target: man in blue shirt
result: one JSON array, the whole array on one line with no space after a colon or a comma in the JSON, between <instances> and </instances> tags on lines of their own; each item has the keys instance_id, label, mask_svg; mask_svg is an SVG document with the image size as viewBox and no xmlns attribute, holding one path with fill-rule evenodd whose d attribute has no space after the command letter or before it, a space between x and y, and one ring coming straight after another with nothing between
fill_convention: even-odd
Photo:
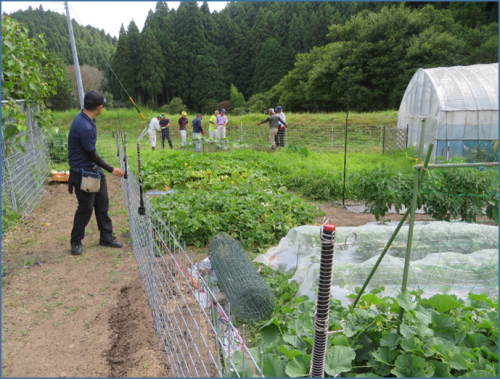
<instances>
[{"instance_id":1,"label":"man in blue shirt","mask_svg":"<svg viewBox=\"0 0 500 379\"><path fill-rule=\"evenodd\" d=\"M123 245L112 235L113 231L112 222L108 214L109 204L108 194L105 176L101 167L116 176L121 177L125 174L120 168L114 168L107 164L96 152L96 144L97 134L95 117L102 113L103 105L106 101L101 93L97 91L89 91L84 98L84 109L75 118L72 123L68 137L68 157L70 169L69 186L69 191L71 195L74 188L78 201L78 207L74 219L73 228L71 234L71 254L76 255L82 254L82 241L85 236L85 230L94 209L100 236L100 245L119 248ZM93 193L87 193L81 189L82 175L82 170L100 174L100 191Z\"/></svg>"},{"instance_id":2,"label":"man in blue shirt","mask_svg":"<svg viewBox=\"0 0 500 379\"><path fill-rule=\"evenodd\" d=\"M193 139L195 139L196 143L195 148L195 152L200 152L201 146L201 142L202 136L204 133L201 122L202 118L202 114L198 114L196 118L193 121Z\"/></svg>"}]
</instances>

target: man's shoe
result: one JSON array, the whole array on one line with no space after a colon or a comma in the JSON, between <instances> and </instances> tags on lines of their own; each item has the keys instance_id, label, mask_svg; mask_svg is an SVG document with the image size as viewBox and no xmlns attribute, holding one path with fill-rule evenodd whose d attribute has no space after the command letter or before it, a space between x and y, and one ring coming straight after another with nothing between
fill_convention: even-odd
<instances>
[{"instance_id":1,"label":"man's shoe","mask_svg":"<svg viewBox=\"0 0 500 379\"><path fill-rule=\"evenodd\" d=\"M101 238L98 245L105 246L116 248L120 248L124 245L122 243L118 241L115 237L110 236L110 237Z\"/></svg>"},{"instance_id":2,"label":"man's shoe","mask_svg":"<svg viewBox=\"0 0 500 379\"><path fill-rule=\"evenodd\" d=\"M81 255L83 251L82 250L82 246L81 242L74 242L76 243L71 243L71 254L74 255Z\"/></svg>"}]
</instances>

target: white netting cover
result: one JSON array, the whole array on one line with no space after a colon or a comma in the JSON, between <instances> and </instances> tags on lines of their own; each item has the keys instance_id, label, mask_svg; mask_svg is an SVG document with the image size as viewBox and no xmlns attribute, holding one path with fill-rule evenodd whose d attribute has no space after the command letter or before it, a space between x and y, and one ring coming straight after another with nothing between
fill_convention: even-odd
<instances>
[{"instance_id":1,"label":"white netting cover","mask_svg":"<svg viewBox=\"0 0 500 379\"><path fill-rule=\"evenodd\" d=\"M463 297L470 292L498 295L498 227L479 224L436 222L416 223L414 230L408 285L408 290L421 289L425 291L424 297L431 296L437 293L448 293ZM352 232L357 233L357 240L343 251L336 247L333 270L332 296L347 304L345 296L353 293L354 287L362 286L394 231L397 224L381 225L371 223L360 227L338 227L336 231L336 243L344 242L347 235ZM258 256L254 261L268 266L276 270L288 271L297 268L293 278L299 285L297 296L307 295L311 299L315 299L318 284L321 248L319 226L300 226L289 231L288 235L281 240L278 246L272 248L266 253ZM367 292L378 285L386 287L384 295L395 296L401 289L408 228L406 224L401 229L371 280Z\"/></svg>"}]
</instances>

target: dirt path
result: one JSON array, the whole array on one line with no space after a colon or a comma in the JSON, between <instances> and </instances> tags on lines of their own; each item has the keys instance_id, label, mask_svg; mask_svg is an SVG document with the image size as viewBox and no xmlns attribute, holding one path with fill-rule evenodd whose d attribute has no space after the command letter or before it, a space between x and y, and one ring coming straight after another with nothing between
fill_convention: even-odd
<instances>
[{"instance_id":1,"label":"dirt path","mask_svg":"<svg viewBox=\"0 0 500 379\"><path fill-rule=\"evenodd\" d=\"M77 203L75 195L69 195L66 184L47 185L47 193L27 221L21 222L16 229L6 233L2 239L2 377L9 377L161 377L169 375L163 352L158 347L150 310L129 241L127 211L117 178L108 177L110 200L110 210L116 236L125 246L121 250L98 246L99 234L94 217L87 229L83 256L75 257L70 254L69 236Z\"/></svg>"}]
</instances>

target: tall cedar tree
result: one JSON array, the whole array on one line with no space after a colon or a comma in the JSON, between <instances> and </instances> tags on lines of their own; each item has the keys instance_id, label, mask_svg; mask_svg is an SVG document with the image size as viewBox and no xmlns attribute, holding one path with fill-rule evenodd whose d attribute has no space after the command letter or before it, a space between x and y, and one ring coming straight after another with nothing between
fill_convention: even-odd
<instances>
[{"instance_id":1,"label":"tall cedar tree","mask_svg":"<svg viewBox=\"0 0 500 379\"><path fill-rule=\"evenodd\" d=\"M133 67L131 61L131 55L129 51L129 46L127 42L127 34L122 23L119 33L119 36L117 48L111 64L113 70L121 82L121 83L125 89L125 91L115 78L113 75L112 79L113 85L113 97L118 98L127 99L126 91L132 96L134 90L135 82L133 74Z\"/></svg>"},{"instance_id":2,"label":"tall cedar tree","mask_svg":"<svg viewBox=\"0 0 500 379\"><path fill-rule=\"evenodd\" d=\"M231 2L220 12L211 13L206 1L199 9L195 2L182 2L178 10L170 9L162 0L148 16L143 34L148 26L156 38L163 59L161 91L158 95L158 104L168 103L174 96L179 97L193 110L201 110L228 99L231 82L249 99L258 99L263 104L280 104L290 110L344 110L348 88L351 94L351 108L359 111L397 108L408 81L418 68L498 62L498 3L482 2L403 3L398 7L392 2ZM137 79L140 66L140 34L134 22L130 24L127 32L121 28L119 41L94 28L80 26L73 21L80 63L95 66L106 74L115 96L122 92L94 46L98 46L110 58L116 48L112 67L133 97L137 93L149 101L155 93L145 89ZM12 17L25 18L31 36L44 32L49 52L53 51L67 64L72 64L66 17L57 13L31 9L15 12Z\"/></svg>"},{"instance_id":3,"label":"tall cedar tree","mask_svg":"<svg viewBox=\"0 0 500 379\"><path fill-rule=\"evenodd\" d=\"M162 83L164 75L164 59L162 55L161 49L150 27L144 29L141 35L139 61L139 72L137 77L137 81L140 87L143 91L143 101L146 101L146 97L149 95L152 101L157 105L157 95L161 93L163 87Z\"/></svg>"},{"instance_id":4,"label":"tall cedar tree","mask_svg":"<svg viewBox=\"0 0 500 379\"><path fill-rule=\"evenodd\" d=\"M126 43L128 47L129 57L129 61L131 66L132 84L133 84L132 89L133 93L131 94L135 99L136 102L140 102L143 100L138 96L141 92L141 84L136 80L138 76L140 67L140 46L141 42L140 33L135 21L132 20L129 24L126 37Z\"/></svg>"}]
</instances>

